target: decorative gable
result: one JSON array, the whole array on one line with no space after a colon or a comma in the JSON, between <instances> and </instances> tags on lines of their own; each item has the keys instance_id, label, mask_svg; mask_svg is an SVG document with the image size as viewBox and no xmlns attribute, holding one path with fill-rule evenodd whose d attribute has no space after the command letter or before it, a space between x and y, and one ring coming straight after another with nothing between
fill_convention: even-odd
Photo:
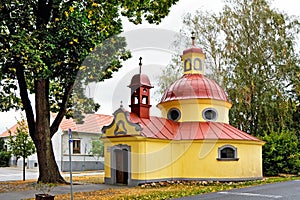
<instances>
[{"instance_id":1,"label":"decorative gable","mask_svg":"<svg viewBox=\"0 0 300 200\"><path fill-rule=\"evenodd\" d=\"M141 135L142 127L138 124L140 123L133 123L130 119L130 114L121 106L119 109L114 112L114 118L111 124L102 128L102 132L104 137L113 137L117 136L134 135Z\"/></svg>"}]
</instances>

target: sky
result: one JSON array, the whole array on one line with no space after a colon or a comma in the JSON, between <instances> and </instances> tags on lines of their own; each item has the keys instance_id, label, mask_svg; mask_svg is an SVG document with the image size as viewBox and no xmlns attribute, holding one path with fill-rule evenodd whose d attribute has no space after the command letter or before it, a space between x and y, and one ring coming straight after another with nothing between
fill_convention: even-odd
<instances>
[{"instance_id":1,"label":"sky","mask_svg":"<svg viewBox=\"0 0 300 200\"><path fill-rule=\"evenodd\" d=\"M128 47L132 53L132 58L123 63L123 67L116 73L114 73L113 78L100 83L89 88L89 95L94 98L96 102L100 103L101 107L98 113L107 114L111 115L120 105L122 100L122 105L128 110L130 91L128 87L132 76L139 72L139 57L142 57L142 72L148 75L153 86L151 102L152 106L151 111L151 115L160 115L160 113L156 106L159 101L159 97L155 93L158 86L156 81L162 70L169 62L174 51L170 48L174 39L174 35L179 32L179 31L182 26L182 17L188 12L193 13L198 9L216 12L220 11L224 5L223 0L179 0L176 5L172 6L170 13L159 25L152 25L145 23L141 25L134 25L125 19L123 21L123 26L124 32L121 34L127 38ZM300 0L274 0L271 6L291 15L300 15ZM20 114L13 111L0 114L0 133L1 133L16 123L16 119L14 118L20 119Z\"/></svg>"}]
</instances>

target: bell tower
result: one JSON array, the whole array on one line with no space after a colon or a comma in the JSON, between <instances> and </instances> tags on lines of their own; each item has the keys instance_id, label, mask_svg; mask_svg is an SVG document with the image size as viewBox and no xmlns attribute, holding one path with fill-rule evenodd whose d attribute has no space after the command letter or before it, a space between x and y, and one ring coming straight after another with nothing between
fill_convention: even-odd
<instances>
[{"instance_id":1,"label":"bell tower","mask_svg":"<svg viewBox=\"0 0 300 200\"><path fill-rule=\"evenodd\" d=\"M142 59L140 56L139 61L140 59L139 66L139 74L136 74L132 77L130 85L128 86L131 90L131 104L129 105L131 108L131 112L136 114L137 116L141 118L145 118L149 119L150 115L149 111L151 106L150 103L150 89L153 88L147 75L141 73L142 61L141 63Z\"/></svg>"}]
</instances>

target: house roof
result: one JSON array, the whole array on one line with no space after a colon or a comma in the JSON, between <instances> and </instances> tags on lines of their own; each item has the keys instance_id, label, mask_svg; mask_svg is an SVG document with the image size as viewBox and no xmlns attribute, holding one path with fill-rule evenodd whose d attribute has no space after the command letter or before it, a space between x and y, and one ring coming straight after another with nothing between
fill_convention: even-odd
<instances>
[{"instance_id":1,"label":"house roof","mask_svg":"<svg viewBox=\"0 0 300 200\"><path fill-rule=\"evenodd\" d=\"M17 124L13 125L13 126L2 133L0 134L0 138L9 137L10 135L9 130L10 130L12 134L11 135L13 136L17 129L18 125L19 124Z\"/></svg>"},{"instance_id":2,"label":"house roof","mask_svg":"<svg viewBox=\"0 0 300 200\"><path fill-rule=\"evenodd\" d=\"M130 113L130 120L134 123L139 123L142 128L141 135L145 137L152 138L162 139L177 140L201 140L208 139L241 140L260 141L259 139L244 132L234 127L229 124L217 122L176 122L168 119L152 116L148 119L143 118L139 118L136 114Z\"/></svg>"},{"instance_id":3,"label":"house roof","mask_svg":"<svg viewBox=\"0 0 300 200\"><path fill-rule=\"evenodd\" d=\"M184 74L183 77L173 83L165 92L162 98L160 103L162 103L168 101L178 100L198 98L204 98L228 101L227 95L226 94L222 88L214 81L206 77L202 74Z\"/></svg>"},{"instance_id":4,"label":"house roof","mask_svg":"<svg viewBox=\"0 0 300 200\"><path fill-rule=\"evenodd\" d=\"M73 119L69 119L63 118L63 119L60 125L60 129L63 131L67 131L70 127L73 131L81 132L90 133L100 133L103 126L110 124L113 120L113 116L100 114L89 114L85 115L84 123L82 124L76 124L76 123ZM0 134L0 137L7 137L10 135L9 134L8 130L9 130L13 133L15 132L18 125L19 124L16 124L9 129ZM50 115L54 118L55 114Z\"/></svg>"},{"instance_id":5,"label":"house roof","mask_svg":"<svg viewBox=\"0 0 300 200\"><path fill-rule=\"evenodd\" d=\"M61 130L66 131L70 129L72 129L72 131L82 132L91 133L100 133L103 126L108 125L113 121L113 116L109 115L99 114L86 114L82 124L77 124L75 120L73 119L68 119L64 118L61 123L60 126Z\"/></svg>"}]
</instances>

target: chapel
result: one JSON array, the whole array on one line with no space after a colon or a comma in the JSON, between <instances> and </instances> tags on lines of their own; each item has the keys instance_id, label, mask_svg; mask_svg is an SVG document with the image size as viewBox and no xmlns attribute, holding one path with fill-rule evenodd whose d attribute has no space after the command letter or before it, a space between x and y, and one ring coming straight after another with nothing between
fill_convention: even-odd
<instances>
[{"instance_id":1,"label":"chapel","mask_svg":"<svg viewBox=\"0 0 300 200\"><path fill-rule=\"evenodd\" d=\"M168 87L157 106L161 112L161 117L151 116L150 91L153 87L147 75L141 73L142 64L140 59L140 72L132 77L129 87L131 92L130 111L125 110L122 105L113 113L113 120L111 124L102 128L102 139L104 143L104 167L106 184L122 184L133 186L149 182L154 182L176 180L202 180L225 181L240 181L262 179L262 147L264 142L234 127L229 124L229 111L232 105L223 89L213 80L208 78L204 75L205 65L205 54L202 49L195 46L194 42L196 38L192 37L192 47L183 51L182 58L183 76Z\"/></svg>"}]
</instances>

